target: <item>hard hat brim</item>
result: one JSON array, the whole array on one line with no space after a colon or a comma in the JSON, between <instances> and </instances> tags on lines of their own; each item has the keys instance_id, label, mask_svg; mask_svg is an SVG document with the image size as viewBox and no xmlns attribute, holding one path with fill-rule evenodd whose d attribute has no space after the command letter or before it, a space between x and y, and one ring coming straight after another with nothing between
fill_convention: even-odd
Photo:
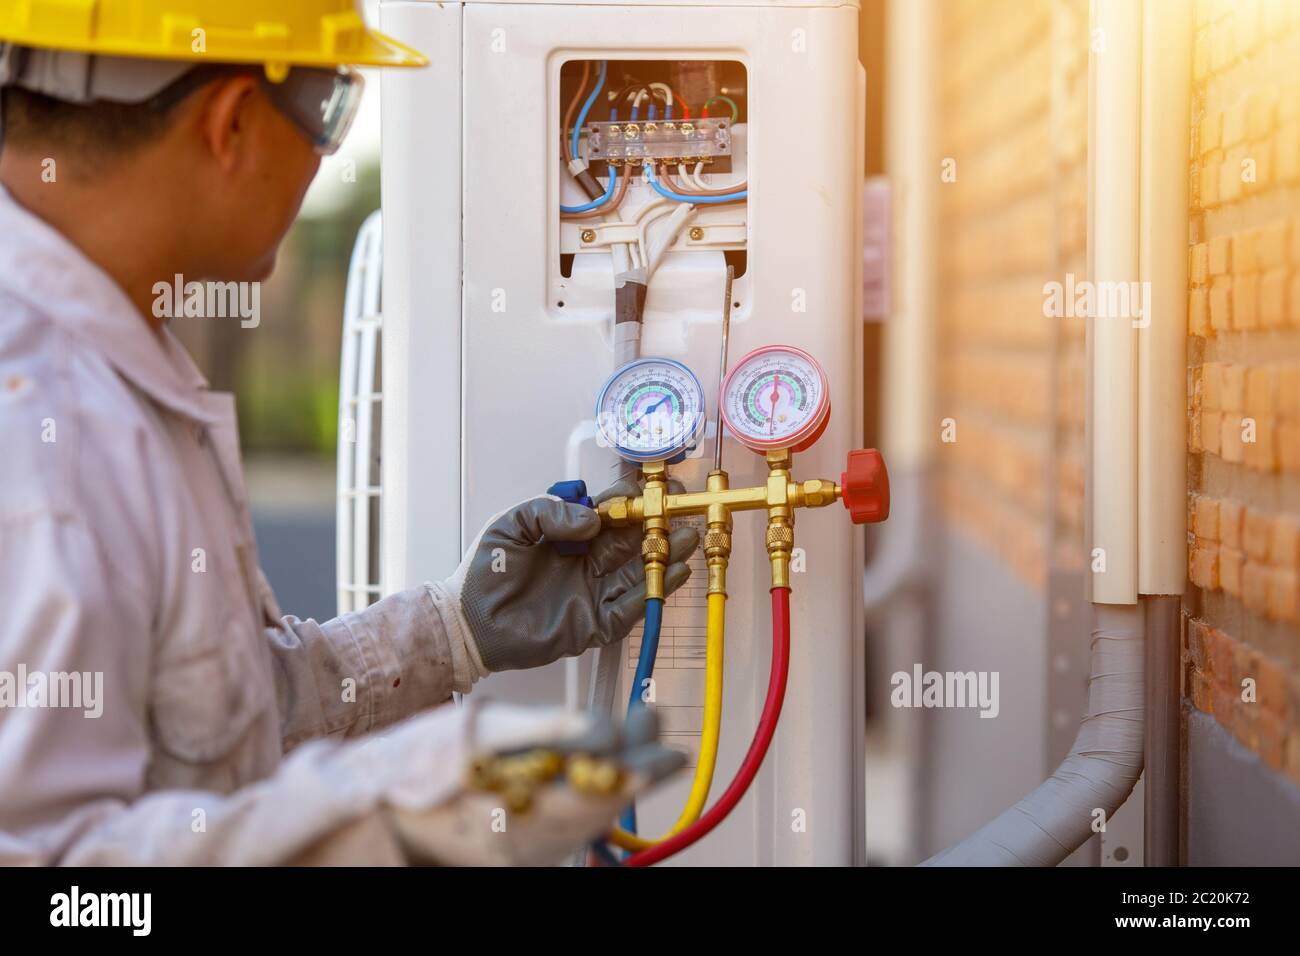
<instances>
[{"instance_id":1,"label":"hard hat brim","mask_svg":"<svg viewBox=\"0 0 1300 956\"><path fill-rule=\"evenodd\" d=\"M205 50L200 53L183 46L143 45L136 41L99 37L78 41L37 30L7 29L0 21L0 42L35 48L59 50L105 56L176 60L199 63L248 63L287 67L423 67L428 65L429 59L418 51L383 33L366 27L356 48L344 51L328 52L317 49L272 48L261 45L254 48L234 38L228 41L218 35L208 37Z\"/></svg>"},{"instance_id":2,"label":"hard hat brim","mask_svg":"<svg viewBox=\"0 0 1300 956\"><path fill-rule=\"evenodd\" d=\"M367 58L362 60L354 60L342 65L382 67L386 66L401 67L423 67L429 64L429 59L418 51L383 33L367 28L366 35Z\"/></svg>"}]
</instances>

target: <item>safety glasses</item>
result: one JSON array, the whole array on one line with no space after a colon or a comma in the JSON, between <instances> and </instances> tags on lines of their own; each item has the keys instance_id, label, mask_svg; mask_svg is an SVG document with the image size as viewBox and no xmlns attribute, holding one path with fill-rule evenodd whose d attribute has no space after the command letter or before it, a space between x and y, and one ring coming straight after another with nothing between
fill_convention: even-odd
<instances>
[{"instance_id":1,"label":"safety glasses","mask_svg":"<svg viewBox=\"0 0 1300 956\"><path fill-rule=\"evenodd\" d=\"M344 139L358 110L364 87L364 79L358 71L349 67L330 69L294 67L282 82L272 82L263 76L261 84L276 107L301 130L319 155L330 155L336 152Z\"/></svg>"}]
</instances>

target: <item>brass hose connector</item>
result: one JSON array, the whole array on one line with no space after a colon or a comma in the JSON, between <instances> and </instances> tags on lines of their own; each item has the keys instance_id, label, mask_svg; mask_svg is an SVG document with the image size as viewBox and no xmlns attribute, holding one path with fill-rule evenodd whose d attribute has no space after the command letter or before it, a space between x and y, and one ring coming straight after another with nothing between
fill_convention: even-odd
<instances>
[{"instance_id":1,"label":"brass hose connector","mask_svg":"<svg viewBox=\"0 0 1300 956\"><path fill-rule=\"evenodd\" d=\"M537 749L516 754L483 756L472 761L467 772L466 787L471 790L499 794L511 812L521 813L527 811L531 805L536 788L557 778L564 769L564 759L553 751Z\"/></svg>"},{"instance_id":2,"label":"brass hose connector","mask_svg":"<svg viewBox=\"0 0 1300 956\"><path fill-rule=\"evenodd\" d=\"M768 452L767 461L769 470L768 485L768 524L765 541L771 566L771 588L790 588L789 570L794 538L794 505L789 496L791 459L789 449Z\"/></svg>"},{"instance_id":3,"label":"brass hose connector","mask_svg":"<svg viewBox=\"0 0 1300 956\"><path fill-rule=\"evenodd\" d=\"M615 793L623 786L624 772L618 761L577 752L566 756L551 750L538 749L515 754L482 756L473 760L467 769L465 786L468 790L493 793L500 796L505 806L513 813L524 813L530 809L539 788L563 778L572 789L582 793L605 796Z\"/></svg>"},{"instance_id":4,"label":"brass hose connector","mask_svg":"<svg viewBox=\"0 0 1300 956\"><path fill-rule=\"evenodd\" d=\"M669 494L664 463L645 464L645 493L634 497L614 497L600 503L598 510L603 522L610 527L644 526L642 555L645 565L648 597L664 597L663 577L668 558L668 531L671 518L695 515L705 515L704 551L709 568L708 593L726 593L726 570L732 548L732 512L765 509L769 515L766 543L770 561L773 587L789 588L796 508L823 508L845 497L842 484L826 479L792 480L790 450L780 450L767 453L768 477L764 484L746 488L730 489L727 472L717 469L709 473L704 491Z\"/></svg>"},{"instance_id":5,"label":"brass hose connector","mask_svg":"<svg viewBox=\"0 0 1300 956\"><path fill-rule=\"evenodd\" d=\"M721 503L714 503L706 510L706 530L703 542L708 571L708 582L707 593L727 595L726 583L727 569L732 547L732 522L729 509ZM728 490L728 476L725 471L717 470L710 472L705 489L714 495Z\"/></svg>"},{"instance_id":6,"label":"brass hose connector","mask_svg":"<svg viewBox=\"0 0 1300 956\"><path fill-rule=\"evenodd\" d=\"M663 599L665 595L665 574L670 550L668 537L669 521L666 505L668 494L666 465L661 461L644 465L645 488L642 496L644 533L642 545L642 557L645 569L647 599Z\"/></svg>"},{"instance_id":7,"label":"brass hose connector","mask_svg":"<svg viewBox=\"0 0 1300 956\"><path fill-rule=\"evenodd\" d=\"M576 754L568 759L566 766L566 778L570 786L578 792L603 796L617 792L623 784L624 774L619 764L612 760L593 757L585 754Z\"/></svg>"}]
</instances>

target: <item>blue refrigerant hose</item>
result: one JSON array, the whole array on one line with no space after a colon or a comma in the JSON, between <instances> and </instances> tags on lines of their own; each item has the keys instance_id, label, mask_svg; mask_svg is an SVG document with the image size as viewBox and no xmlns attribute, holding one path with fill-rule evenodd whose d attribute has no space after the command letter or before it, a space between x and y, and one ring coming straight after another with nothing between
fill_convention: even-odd
<instances>
[{"instance_id":1,"label":"blue refrigerant hose","mask_svg":"<svg viewBox=\"0 0 1300 956\"><path fill-rule=\"evenodd\" d=\"M633 684L629 697L628 708L630 714L637 706L645 706L642 696L648 686L654 669L662 622L663 598L651 598L646 601L645 616L642 641ZM629 804L620 818L620 826L629 833L636 833L636 819L635 804Z\"/></svg>"}]
</instances>

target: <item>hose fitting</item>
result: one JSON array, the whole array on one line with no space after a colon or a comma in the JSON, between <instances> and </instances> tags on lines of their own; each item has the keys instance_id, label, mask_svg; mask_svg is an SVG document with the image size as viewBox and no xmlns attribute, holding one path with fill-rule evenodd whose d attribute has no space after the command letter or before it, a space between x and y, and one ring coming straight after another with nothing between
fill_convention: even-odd
<instances>
[{"instance_id":1,"label":"hose fitting","mask_svg":"<svg viewBox=\"0 0 1300 956\"><path fill-rule=\"evenodd\" d=\"M645 464L643 470L645 485L642 497L644 535L642 543L642 555L645 571L647 600L665 598L665 573L670 551L668 536L669 520L666 506L668 491L666 466L662 461Z\"/></svg>"},{"instance_id":2,"label":"hose fitting","mask_svg":"<svg viewBox=\"0 0 1300 956\"><path fill-rule=\"evenodd\" d=\"M729 510L719 502L709 506L706 513L707 523L703 543L708 571L708 594L727 594L726 581L728 564L732 548L732 522ZM712 494L728 490L728 476L725 471L716 470L709 473L706 484L706 490Z\"/></svg>"},{"instance_id":3,"label":"hose fitting","mask_svg":"<svg viewBox=\"0 0 1300 956\"><path fill-rule=\"evenodd\" d=\"M791 455L787 448L766 453L769 470L768 485L768 525L766 533L766 545L771 566L771 587L788 589L790 585L789 571L794 539L794 504L790 500L790 477Z\"/></svg>"}]
</instances>

